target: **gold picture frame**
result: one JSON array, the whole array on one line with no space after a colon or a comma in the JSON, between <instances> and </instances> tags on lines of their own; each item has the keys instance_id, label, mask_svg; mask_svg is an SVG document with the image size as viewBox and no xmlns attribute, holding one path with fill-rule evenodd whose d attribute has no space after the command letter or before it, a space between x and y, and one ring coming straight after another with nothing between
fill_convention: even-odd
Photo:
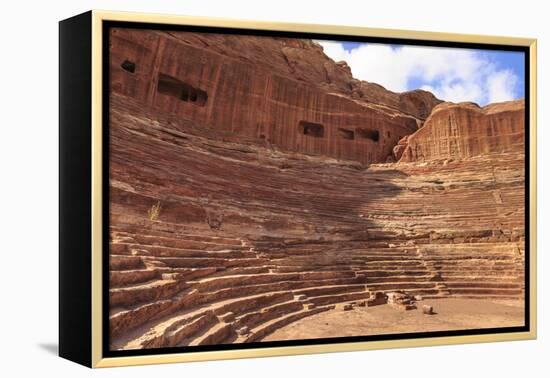
<instances>
[{"instance_id":1,"label":"gold picture frame","mask_svg":"<svg viewBox=\"0 0 550 378\"><path fill-rule=\"evenodd\" d=\"M535 339L537 334L536 261L536 107L536 45L536 39L369 28L348 26L283 23L152 14L100 11L94 10L60 23L60 187L60 356L91 367L106 367L275 356L395 348ZM528 305L528 330L517 332L494 333L352 342L248 348L172 353L141 354L111 357L105 354L104 294L105 286L104 222L106 177L104 158L106 147L104 143L104 103L103 72L105 53L105 26L108 22L159 25L181 25L270 32L304 33L337 36L383 38L431 42L510 46L524 47L529 57L529 65L526 69L529 92L525 94L528 99L526 113L529 127L528 154L529 159L528 194L529 231L525 238L528 247L526 298ZM70 147L75 138L79 139L87 148ZM82 153L82 164L69 161L81 159ZM80 71L72 65L81 64Z\"/></svg>"}]
</instances>

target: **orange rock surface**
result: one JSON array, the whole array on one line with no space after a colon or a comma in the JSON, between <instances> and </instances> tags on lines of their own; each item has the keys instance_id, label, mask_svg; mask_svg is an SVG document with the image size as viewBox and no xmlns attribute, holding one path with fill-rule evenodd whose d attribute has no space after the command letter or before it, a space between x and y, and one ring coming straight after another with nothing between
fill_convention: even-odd
<instances>
[{"instance_id":1,"label":"orange rock surface","mask_svg":"<svg viewBox=\"0 0 550 378\"><path fill-rule=\"evenodd\" d=\"M414 132L439 101L430 92L416 91L400 94L390 92L377 85L356 80L346 65L335 63L323 54L321 46L309 40L188 33L165 33L142 30L113 29L111 37L111 88L113 92L124 94L160 111L175 114L238 140L247 137L286 150L358 161L364 163L384 162L392 156L392 148L399 139Z\"/></svg>"},{"instance_id":2,"label":"orange rock surface","mask_svg":"<svg viewBox=\"0 0 550 378\"><path fill-rule=\"evenodd\" d=\"M116 350L261 341L279 329L307 317L356 305L371 306L384 303L388 293L399 291L428 298L524 299L524 200L525 158L522 149L522 101L480 108L465 104L442 104L431 94L420 90L396 95L377 85L352 79L348 65L331 61L313 41L246 36L116 29L111 36L111 89L109 113L110 245L109 256L110 346ZM399 163L388 163L397 148L402 150Z\"/></svg>"},{"instance_id":3,"label":"orange rock surface","mask_svg":"<svg viewBox=\"0 0 550 378\"><path fill-rule=\"evenodd\" d=\"M524 100L492 104L482 108L472 103L463 103L459 104L445 103L439 105L434 109L422 128L406 138L403 142L404 147L402 151L398 148L395 152L400 161L415 161L470 157L489 153L515 151L524 151L524 137L525 121Z\"/></svg>"}]
</instances>

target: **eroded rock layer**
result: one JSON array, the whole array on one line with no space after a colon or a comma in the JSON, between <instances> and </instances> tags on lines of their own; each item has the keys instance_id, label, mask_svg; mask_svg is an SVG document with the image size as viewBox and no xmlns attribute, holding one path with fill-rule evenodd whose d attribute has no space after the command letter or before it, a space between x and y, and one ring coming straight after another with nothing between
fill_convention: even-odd
<instances>
[{"instance_id":1,"label":"eroded rock layer","mask_svg":"<svg viewBox=\"0 0 550 378\"><path fill-rule=\"evenodd\" d=\"M111 36L111 90L135 98L147 106L194 121L203 126L225 133L227 138L249 137L286 150L353 160L365 163L383 162L392 157L392 149L399 139L414 132L439 101L429 92L419 91L397 94L388 91L379 86L353 79L347 66L335 63L323 54L321 46L309 40L237 36L202 33L172 33L125 29L113 29Z\"/></svg>"},{"instance_id":2,"label":"eroded rock layer","mask_svg":"<svg viewBox=\"0 0 550 378\"><path fill-rule=\"evenodd\" d=\"M372 292L402 290L426 296L470 296L486 298L521 298L523 294L523 185L524 181L523 155L516 153L486 155L448 163L383 165L364 168L357 164L279 152L255 145L215 141L202 135L178 132L163 125L186 124L173 116L159 116L142 110L134 101L113 95L111 138L111 332L114 348L136 348L259 340L271 331L304 316L331 309L335 303L372 298ZM160 202L159 219L150 220L148 210ZM246 326L251 332L240 336L236 331Z\"/></svg>"},{"instance_id":3,"label":"eroded rock layer","mask_svg":"<svg viewBox=\"0 0 550 378\"><path fill-rule=\"evenodd\" d=\"M524 154L519 148L479 149L479 153L443 155L441 148L421 156L428 161L391 163L364 165L368 162L384 163L402 136L410 135L406 147L423 143L419 131L432 129L437 124L435 111L420 130L416 130L439 101L424 91L395 94L373 84L354 81L344 64L331 62L314 42L279 39L242 38L192 33L164 33L119 30L112 36L110 116L110 235L109 324L112 349L133 349L261 341L264 337L293 322L353 302L369 306L385 303L385 294L398 291L427 298L442 297L524 299ZM336 136L341 125L354 125L354 134L366 125L379 133L378 143ZM488 121L496 132L518 130L504 111ZM474 119L468 108L452 121L458 130L470 130L464 124ZM323 137L305 134L308 124L323 124ZM488 116L490 107L480 112Z\"/></svg>"},{"instance_id":4,"label":"eroded rock layer","mask_svg":"<svg viewBox=\"0 0 550 378\"><path fill-rule=\"evenodd\" d=\"M470 157L489 153L513 151L524 151L525 114L524 107L524 100L492 104L483 108L471 103L464 103L458 104L446 103L438 105L420 130L402 140L394 150L396 157L402 161L416 161Z\"/></svg>"}]
</instances>

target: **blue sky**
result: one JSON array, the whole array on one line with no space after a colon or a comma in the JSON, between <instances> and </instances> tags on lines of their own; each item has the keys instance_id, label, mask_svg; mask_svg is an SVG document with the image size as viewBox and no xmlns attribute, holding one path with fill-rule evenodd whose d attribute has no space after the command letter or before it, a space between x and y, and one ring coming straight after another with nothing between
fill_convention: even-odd
<instances>
[{"instance_id":1,"label":"blue sky","mask_svg":"<svg viewBox=\"0 0 550 378\"><path fill-rule=\"evenodd\" d=\"M392 91L401 92L420 88L430 91L441 99L454 102L471 101L483 105L489 103L524 98L524 53L492 50L479 50L452 48L396 45L318 40L326 54L336 61L343 60L347 62L356 78L380 84Z\"/></svg>"}]
</instances>

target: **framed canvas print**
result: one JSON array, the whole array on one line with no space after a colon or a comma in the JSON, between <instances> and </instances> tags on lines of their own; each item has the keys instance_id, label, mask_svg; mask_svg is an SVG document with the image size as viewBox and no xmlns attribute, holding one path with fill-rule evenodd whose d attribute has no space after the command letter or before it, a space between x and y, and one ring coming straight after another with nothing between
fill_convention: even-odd
<instances>
[{"instance_id":1,"label":"framed canvas print","mask_svg":"<svg viewBox=\"0 0 550 378\"><path fill-rule=\"evenodd\" d=\"M60 22L60 356L91 367L98 367L367 349L526 339L536 337L535 245L536 43L533 39L464 35L305 24L292 24L93 11Z\"/></svg>"}]
</instances>

